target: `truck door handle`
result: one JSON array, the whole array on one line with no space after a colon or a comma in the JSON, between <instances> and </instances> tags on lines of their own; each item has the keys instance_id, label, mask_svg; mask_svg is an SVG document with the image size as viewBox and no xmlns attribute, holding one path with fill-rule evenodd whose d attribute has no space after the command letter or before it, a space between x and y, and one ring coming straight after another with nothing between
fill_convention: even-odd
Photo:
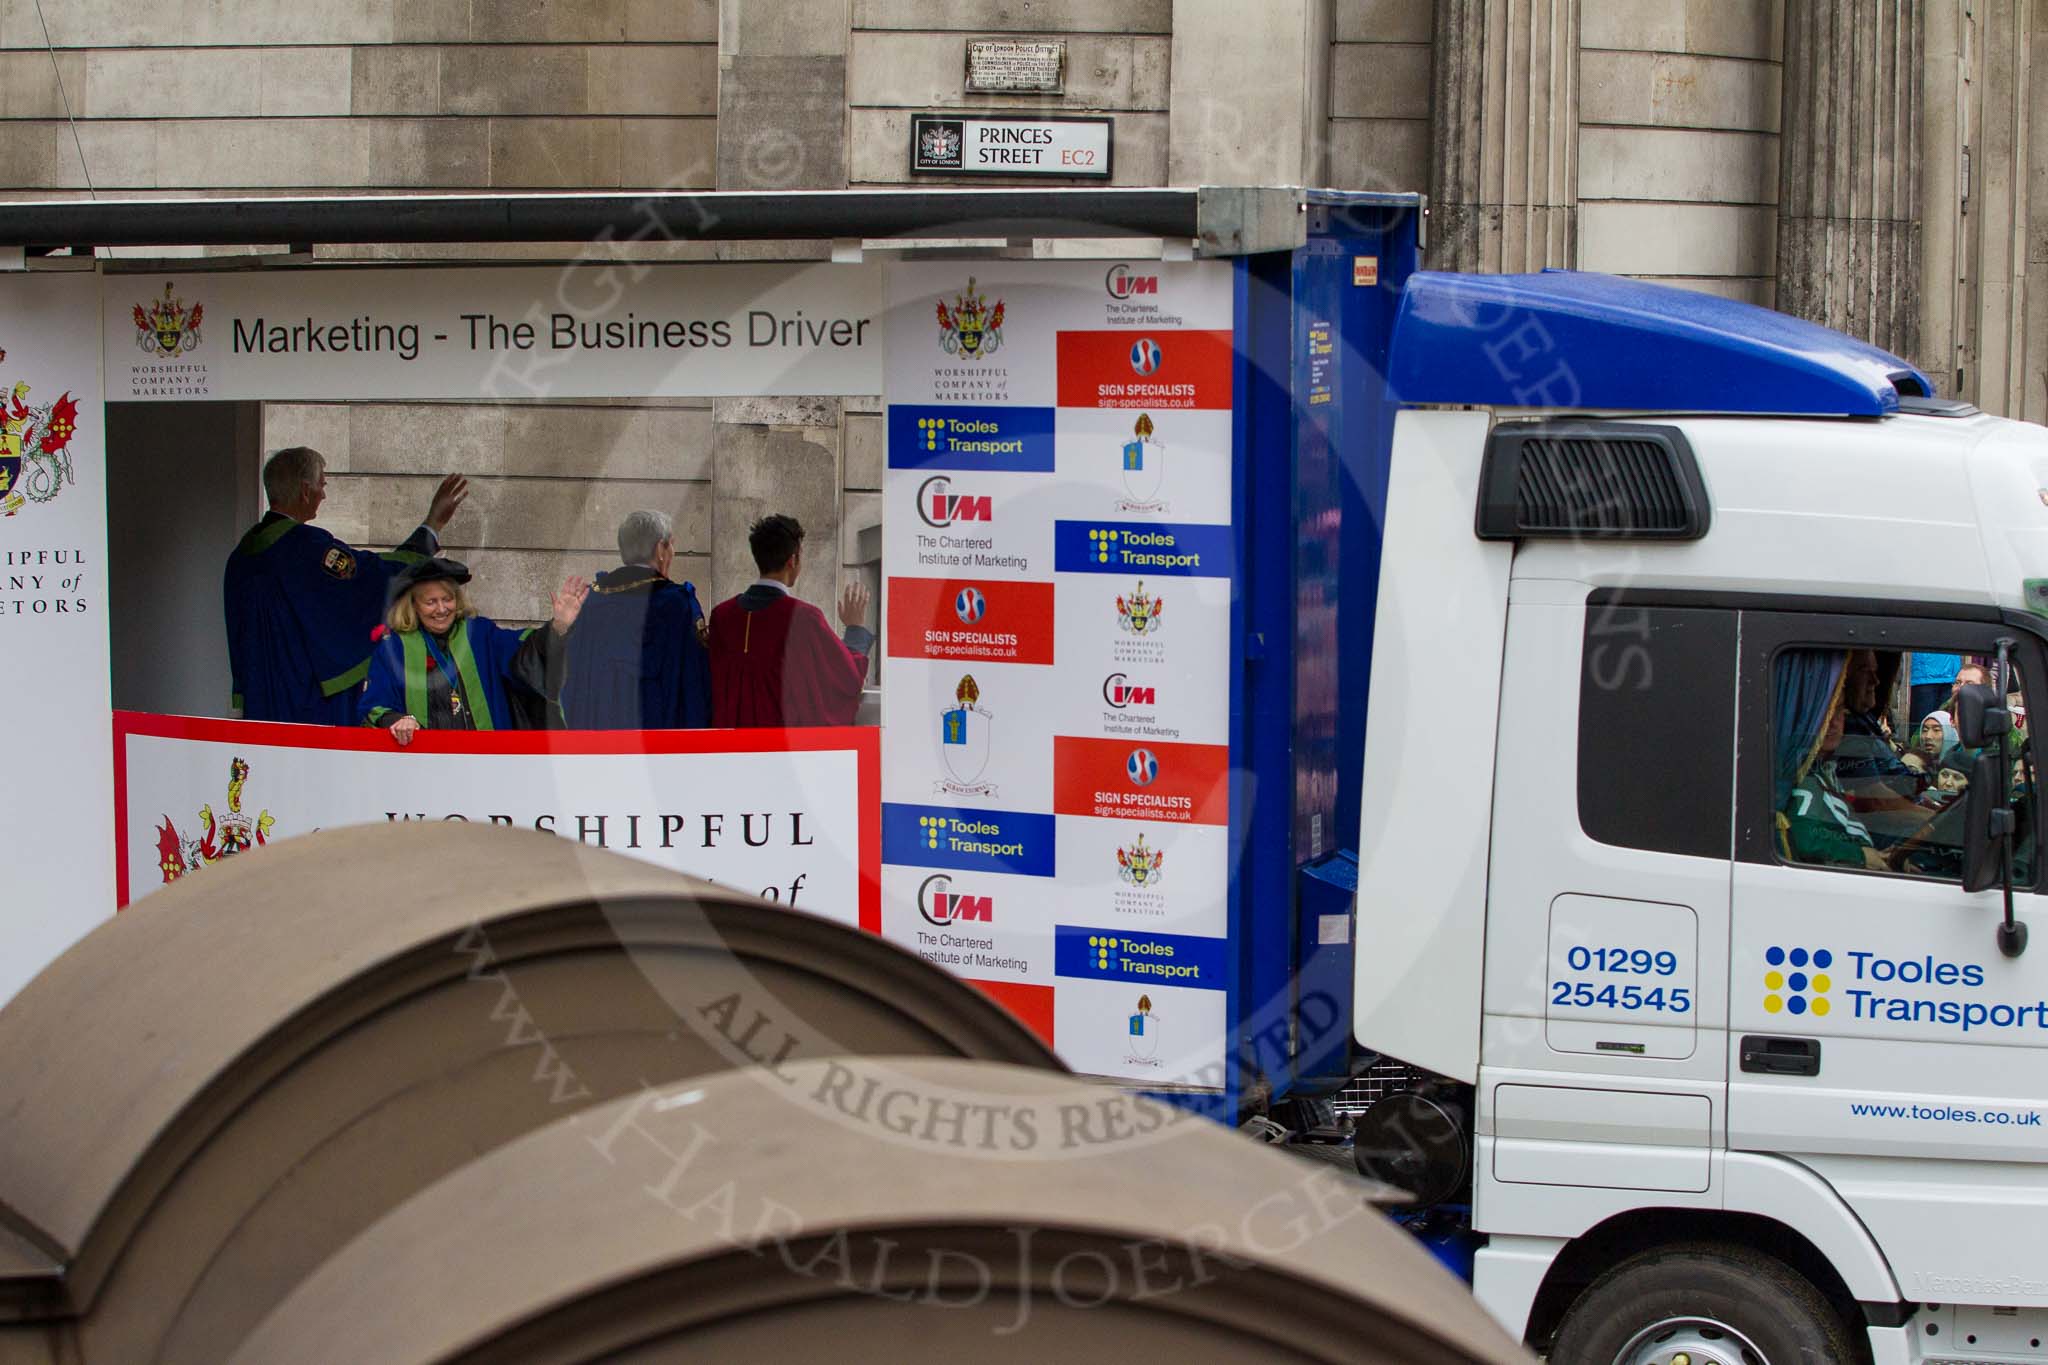
<instances>
[{"instance_id":1,"label":"truck door handle","mask_svg":"<svg viewBox=\"0 0 2048 1365\"><path fill-rule=\"evenodd\" d=\"M1820 1040L1808 1038L1757 1036L1744 1036L1741 1041L1740 1064L1742 1072L1797 1076L1816 1076L1820 1070L1821 1049Z\"/></svg>"}]
</instances>

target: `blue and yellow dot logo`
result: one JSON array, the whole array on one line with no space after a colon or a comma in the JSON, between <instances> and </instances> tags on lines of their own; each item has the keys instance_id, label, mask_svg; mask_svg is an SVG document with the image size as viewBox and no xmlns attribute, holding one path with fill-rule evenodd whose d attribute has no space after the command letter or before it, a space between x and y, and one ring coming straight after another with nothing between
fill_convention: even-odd
<instances>
[{"instance_id":1,"label":"blue and yellow dot logo","mask_svg":"<svg viewBox=\"0 0 2048 1365\"><path fill-rule=\"evenodd\" d=\"M1116 938L1112 935L1090 935L1088 943L1099 969L1106 971L1111 968L1115 957Z\"/></svg>"},{"instance_id":2,"label":"blue and yellow dot logo","mask_svg":"<svg viewBox=\"0 0 2048 1365\"><path fill-rule=\"evenodd\" d=\"M919 824L928 847L932 849L938 849L941 832L949 827L951 822L949 817L919 817Z\"/></svg>"},{"instance_id":3,"label":"blue and yellow dot logo","mask_svg":"<svg viewBox=\"0 0 2048 1365\"><path fill-rule=\"evenodd\" d=\"M938 450L938 437L947 427L947 418L920 418L917 423L918 428L923 437L924 445L928 451Z\"/></svg>"},{"instance_id":4,"label":"blue and yellow dot logo","mask_svg":"<svg viewBox=\"0 0 2048 1365\"><path fill-rule=\"evenodd\" d=\"M1108 563L1113 545L1119 538L1119 531L1104 529L1091 529L1088 534L1098 562Z\"/></svg>"},{"instance_id":5,"label":"blue and yellow dot logo","mask_svg":"<svg viewBox=\"0 0 2048 1365\"><path fill-rule=\"evenodd\" d=\"M1786 948L1772 946L1765 951L1766 963L1764 1009L1771 1014L1788 1013L1795 1016L1805 1015L1826 1016L1832 1007L1828 996L1832 983L1827 971L1833 960L1832 952L1825 949Z\"/></svg>"}]
</instances>

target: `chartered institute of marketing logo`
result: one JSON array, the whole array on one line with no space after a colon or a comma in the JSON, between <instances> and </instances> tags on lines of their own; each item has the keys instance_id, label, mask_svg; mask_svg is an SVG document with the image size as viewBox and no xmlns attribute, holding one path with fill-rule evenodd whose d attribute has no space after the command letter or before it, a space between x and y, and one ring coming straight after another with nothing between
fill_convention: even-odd
<instances>
[{"instance_id":1,"label":"chartered institute of marketing logo","mask_svg":"<svg viewBox=\"0 0 2048 1365\"><path fill-rule=\"evenodd\" d=\"M1160 347L1150 338L1141 338L1132 343L1130 350L1130 361L1133 371L1140 376L1149 376L1158 369L1163 360L1163 354Z\"/></svg>"},{"instance_id":2,"label":"chartered institute of marketing logo","mask_svg":"<svg viewBox=\"0 0 2048 1365\"><path fill-rule=\"evenodd\" d=\"M991 306L985 295L976 292L974 278L970 277L964 292L957 295L950 311L943 299L937 301L936 313L940 331L940 346L949 355L957 355L970 360L989 357L1001 348L1005 306L999 297Z\"/></svg>"},{"instance_id":3,"label":"chartered institute of marketing logo","mask_svg":"<svg viewBox=\"0 0 2048 1365\"><path fill-rule=\"evenodd\" d=\"M200 807L197 818L202 833L196 838L183 838L167 815L157 831L160 875L166 884L208 865L265 843L276 821L267 808L253 817L243 810L243 791L251 770L249 764L238 756L231 760L226 812L217 816L209 803Z\"/></svg>"},{"instance_id":4,"label":"chartered institute of marketing logo","mask_svg":"<svg viewBox=\"0 0 2048 1365\"><path fill-rule=\"evenodd\" d=\"M938 873L928 877L920 884L917 894L917 905L921 916L932 925L942 927L958 922L993 923L993 897L986 895L974 895L954 892L950 874Z\"/></svg>"},{"instance_id":5,"label":"chartered institute of marketing logo","mask_svg":"<svg viewBox=\"0 0 2048 1365\"><path fill-rule=\"evenodd\" d=\"M1151 785L1158 777L1158 759L1149 749L1139 748L1131 751L1126 760L1126 776L1133 786L1142 787Z\"/></svg>"},{"instance_id":6,"label":"chartered institute of marketing logo","mask_svg":"<svg viewBox=\"0 0 2048 1365\"><path fill-rule=\"evenodd\" d=\"M1118 263L1109 268L1105 276L1105 290L1112 299L1122 300L1141 295L1156 295L1159 290L1159 277L1155 274L1136 274L1128 264Z\"/></svg>"},{"instance_id":7,"label":"chartered institute of marketing logo","mask_svg":"<svg viewBox=\"0 0 2048 1365\"><path fill-rule=\"evenodd\" d=\"M975 625L983 619L987 610L987 602L983 593L973 586L963 587L955 596L954 609L957 620L964 625Z\"/></svg>"},{"instance_id":8,"label":"chartered institute of marketing logo","mask_svg":"<svg viewBox=\"0 0 2048 1365\"><path fill-rule=\"evenodd\" d=\"M983 706L980 687L971 675L963 675L955 689L954 705L941 711L940 754L949 777L936 783L936 790L953 795L993 796L997 788L983 777L990 758L993 714Z\"/></svg>"},{"instance_id":9,"label":"chartered institute of marketing logo","mask_svg":"<svg viewBox=\"0 0 2048 1365\"><path fill-rule=\"evenodd\" d=\"M1155 426L1149 415L1140 413L1134 425L1132 437L1121 445L1121 474L1127 497L1116 504L1119 511L1164 511L1168 504L1159 497L1163 487L1166 453L1163 443L1154 440Z\"/></svg>"},{"instance_id":10,"label":"chartered institute of marketing logo","mask_svg":"<svg viewBox=\"0 0 2048 1365\"><path fill-rule=\"evenodd\" d=\"M992 495L955 493L950 476L936 475L923 481L919 486L916 497L916 512L925 524L936 529L948 528L957 522L992 522Z\"/></svg>"},{"instance_id":11,"label":"chartered institute of marketing logo","mask_svg":"<svg viewBox=\"0 0 2048 1365\"><path fill-rule=\"evenodd\" d=\"M194 351L202 342L203 305L195 302L187 308L182 299L175 296L173 283L167 281L162 297L146 304L138 303L133 306L133 318L137 331L136 345L145 353L157 358L173 358Z\"/></svg>"},{"instance_id":12,"label":"chartered institute of marketing logo","mask_svg":"<svg viewBox=\"0 0 2048 1365\"><path fill-rule=\"evenodd\" d=\"M1832 983L1827 971L1832 965L1834 955L1827 949L1785 948L1774 945L1765 951L1766 970L1763 983L1766 991L1763 1001L1764 1010L1773 1014L1783 1012L1797 1016L1811 1013L1817 1016L1827 1016L1831 1007L1828 996Z\"/></svg>"},{"instance_id":13,"label":"chartered institute of marketing logo","mask_svg":"<svg viewBox=\"0 0 2048 1365\"><path fill-rule=\"evenodd\" d=\"M1126 634L1142 637L1156 634L1159 628L1163 611L1163 597L1156 597L1147 593L1141 579L1129 594L1116 596L1115 604L1120 630Z\"/></svg>"},{"instance_id":14,"label":"chartered institute of marketing logo","mask_svg":"<svg viewBox=\"0 0 2048 1365\"><path fill-rule=\"evenodd\" d=\"M68 448L77 431L78 407L68 390L47 406L29 404L30 385L17 381L8 397L0 401L0 515L13 517L29 502L45 503L54 499L65 485L76 481ZM6 352L0 349L0 363L5 361Z\"/></svg>"},{"instance_id":15,"label":"chartered institute of marketing logo","mask_svg":"<svg viewBox=\"0 0 2048 1365\"><path fill-rule=\"evenodd\" d=\"M1117 710L1122 710L1132 706L1149 707L1157 705L1157 687L1133 683L1125 673L1115 672L1107 675L1102 685L1101 694L1105 705Z\"/></svg>"}]
</instances>

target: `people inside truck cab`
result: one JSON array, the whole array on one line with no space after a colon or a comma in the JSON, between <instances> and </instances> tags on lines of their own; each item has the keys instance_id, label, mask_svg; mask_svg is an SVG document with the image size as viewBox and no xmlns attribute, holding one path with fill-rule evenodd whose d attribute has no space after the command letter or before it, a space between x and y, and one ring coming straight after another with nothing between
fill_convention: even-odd
<instances>
[{"instance_id":1,"label":"people inside truck cab","mask_svg":"<svg viewBox=\"0 0 2048 1365\"><path fill-rule=\"evenodd\" d=\"M1847 716L1846 708L1838 702L1830 706L1810 761L1793 785L1781 809L1779 822L1786 854L1794 861L1891 870L1885 855L1876 848L1869 826L1856 818L1836 773L1836 755L1843 741Z\"/></svg>"},{"instance_id":2,"label":"people inside truck cab","mask_svg":"<svg viewBox=\"0 0 2048 1365\"><path fill-rule=\"evenodd\" d=\"M1923 760L1922 767L1932 771L1960 745L1960 738L1953 721L1945 711L1935 710L1927 713L1920 723L1915 753Z\"/></svg>"},{"instance_id":3,"label":"people inside truck cab","mask_svg":"<svg viewBox=\"0 0 2048 1365\"><path fill-rule=\"evenodd\" d=\"M1889 799L1910 800L1921 789L1918 776L1900 760L1892 744L1886 717L1890 692L1896 680L1900 659L1896 653L1861 649L1849 651L1843 682L1844 731L1835 762L1835 777L1858 802L1883 803Z\"/></svg>"},{"instance_id":4,"label":"people inside truck cab","mask_svg":"<svg viewBox=\"0 0 2048 1365\"><path fill-rule=\"evenodd\" d=\"M1788 861L1881 871L1922 870L1907 859L1930 853L1925 838L1938 812L1894 796L1859 801L1840 774L1857 701L1873 705L1877 689L1870 651L1799 649L1781 653L1775 665L1772 707L1774 796L1780 852ZM1912 771L1901 763L1898 770L1918 786Z\"/></svg>"},{"instance_id":5,"label":"people inside truck cab","mask_svg":"<svg viewBox=\"0 0 2048 1365\"><path fill-rule=\"evenodd\" d=\"M1963 665L1963 655L1916 650L1910 655L1908 716L1917 717L1924 716L1941 708L1952 700L1958 675Z\"/></svg>"}]
</instances>

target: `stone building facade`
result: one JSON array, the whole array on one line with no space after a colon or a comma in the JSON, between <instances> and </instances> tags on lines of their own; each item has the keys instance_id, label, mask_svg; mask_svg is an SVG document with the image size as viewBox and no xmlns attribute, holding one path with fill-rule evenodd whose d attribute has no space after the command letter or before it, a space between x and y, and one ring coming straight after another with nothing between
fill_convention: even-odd
<instances>
[{"instance_id":1,"label":"stone building facade","mask_svg":"<svg viewBox=\"0 0 2048 1365\"><path fill-rule=\"evenodd\" d=\"M153 0L0 0L0 194L11 197L670 188L768 189L908 184L908 119L915 110L1016 107L1113 115L1116 184L1301 183L1428 192L1432 264L1476 271L1571 266L1656 278L1813 316L1902 352L1991 411L2048 417L2048 292L2028 289L2029 266L2048 244L2048 142L2031 138L2032 113L2048 111L2030 44L2048 31L2045 0L1197 0ZM750 578L742 532L762 508L790 506L836 554L817 554L806 594L822 601L836 569L862 561L861 532L879 522L883 439L877 401L797 399L712 402L268 405L258 425L264 448L304 440L334 461L329 517L337 532L374 543L402 536L441 466L469 471L477 490L449 543L482 569L486 610L527 619L559 573L603 564L619 514L646 504L675 514L685 571L719 596ZM964 93L964 42L1006 35L1065 42L1065 90L1045 97ZM315 258L567 257L574 248L541 244L517 250L316 249ZM789 254L788 246L645 247L640 254L711 257ZM254 244L231 254L283 254L286 244Z\"/></svg>"}]
</instances>

